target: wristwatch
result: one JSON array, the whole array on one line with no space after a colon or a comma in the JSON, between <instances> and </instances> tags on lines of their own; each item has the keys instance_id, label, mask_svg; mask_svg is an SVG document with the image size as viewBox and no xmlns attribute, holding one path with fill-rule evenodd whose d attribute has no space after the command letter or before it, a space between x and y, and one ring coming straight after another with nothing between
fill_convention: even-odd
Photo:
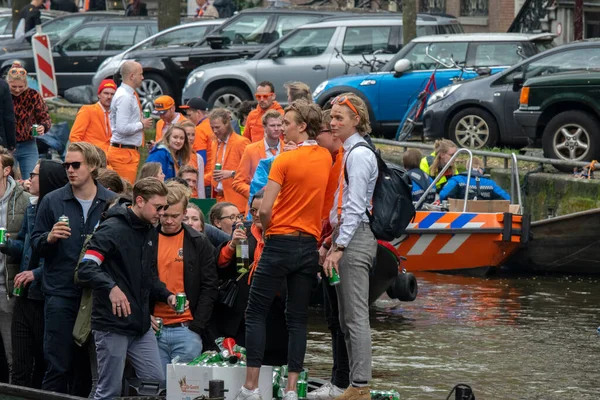
<instances>
[{"instance_id":1,"label":"wristwatch","mask_svg":"<svg viewBox=\"0 0 600 400\"><path fill-rule=\"evenodd\" d=\"M335 252L339 251L343 252L345 250L345 246L340 246L342 245L335 244L333 250Z\"/></svg>"},{"instance_id":2,"label":"wristwatch","mask_svg":"<svg viewBox=\"0 0 600 400\"><path fill-rule=\"evenodd\" d=\"M235 171L231 171L231 178L235 177Z\"/></svg>"}]
</instances>

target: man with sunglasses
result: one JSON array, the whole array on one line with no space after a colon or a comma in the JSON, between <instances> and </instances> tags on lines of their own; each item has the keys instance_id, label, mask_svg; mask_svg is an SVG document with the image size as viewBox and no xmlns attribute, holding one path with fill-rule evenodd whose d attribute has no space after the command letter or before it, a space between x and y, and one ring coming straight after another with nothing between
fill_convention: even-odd
<instances>
[{"instance_id":1,"label":"man with sunglasses","mask_svg":"<svg viewBox=\"0 0 600 400\"><path fill-rule=\"evenodd\" d=\"M89 372L89 366L74 366L75 351L86 351L81 349L75 349L72 334L80 303L81 289L74 284L74 273L86 236L92 233L99 222L106 205L115 195L95 181L101 162L98 152L92 144L79 142L69 144L63 165L68 176L69 184L45 196L39 204L32 236L33 251L45 259L42 283L42 290L46 296L44 350L45 358L48 364L42 387L43 389L62 393L77 392L78 379L69 391L72 373L84 369ZM58 221L61 216L68 216L69 222Z\"/></svg>"},{"instance_id":2,"label":"man with sunglasses","mask_svg":"<svg viewBox=\"0 0 600 400\"><path fill-rule=\"evenodd\" d=\"M167 201L168 190L164 183L154 178L143 178L133 186L133 203L113 207L107 212L105 220L97 228L79 265L78 276L81 285L93 288L92 326L98 361L98 385L94 396L96 400L112 399L120 396L126 357L131 361L138 377L144 380L163 382L165 375L161 363L155 334L151 327L150 308L150 296L160 302L167 303L174 309L176 302L175 297L157 277L158 234L154 226L168 208Z\"/></svg>"},{"instance_id":3,"label":"man with sunglasses","mask_svg":"<svg viewBox=\"0 0 600 400\"><path fill-rule=\"evenodd\" d=\"M277 110L282 116L284 112L283 109L279 103L274 100L276 98L274 85L268 81L263 81L258 86L255 96L258 103L257 107L249 113L246 123L243 135L253 143L263 140L264 136L264 129L262 121L263 115L269 110Z\"/></svg>"}]
</instances>

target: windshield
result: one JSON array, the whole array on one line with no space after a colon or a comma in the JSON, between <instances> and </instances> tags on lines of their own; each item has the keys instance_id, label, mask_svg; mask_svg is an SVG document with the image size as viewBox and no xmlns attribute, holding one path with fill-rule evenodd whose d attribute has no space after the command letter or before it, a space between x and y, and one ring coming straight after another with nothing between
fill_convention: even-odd
<instances>
[{"instance_id":1,"label":"windshield","mask_svg":"<svg viewBox=\"0 0 600 400\"><path fill-rule=\"evenodd\" d=\"M42 26L43 33L48 34L51 40L55 41L64 37L76 27L82 24L86 17L82 15L83 16L79 16L59 19L55 19L44 24Z\"/></svg>"},{"instance_id":2,"label":"windshield","mask_svg":"<svg viewBox=\"0 0 600 400\"><path fill-rule=\"evenodd\" d=\"M136 46L132 49L139 49L160 48L190 45L197 43L199 39L203 38L207 32L211 31L214 25L207 25L190 26L164 33L154 38L147 41L139 46Z\"/></svg>"},{"instance_id":3,"label":"windshield","mask_svg":"<svg viewBox=\"0 0 600 400\"><path fill-rule=\"evenodd\" d=\"M11 14L4 14L0 15L0 33L9 34L7 33L12 33L12 25L9 32L9 24L12 20L12 18Z\"/></svg>"},{"instance_id":4,"label":"windshield","mask_svg":"<svg viewBox=\"0 0 600 400\"><path fill-rule=\"evenodd\" d=\"M268 22L270 17L266 15L244 15L227 25L220 31L220 35L229 38L231 44L238 45L251 45L260 44Z\"/></svg>"}]
</instances>

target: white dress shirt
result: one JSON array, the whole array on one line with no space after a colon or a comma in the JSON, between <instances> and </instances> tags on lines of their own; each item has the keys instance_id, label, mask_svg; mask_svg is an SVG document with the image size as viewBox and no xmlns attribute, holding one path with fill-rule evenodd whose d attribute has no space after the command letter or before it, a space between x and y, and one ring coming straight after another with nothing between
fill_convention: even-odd
<instances>
[{"instance_id":1,"label":"white dress shirt","mask_svg":"<svg viewBox=\"0 0 600 400\"><path fill-rule=\"evenodd\" d=\"M334 203L329 216L331 227L338 226L338 219L337 210L339 198L340 183L343 185L341 223L338 236L334 243L341 246L348 246L356 230L361 222L369 222L366 210L371 211L373 193L378 176L377 160L373 152L369 149L362 146L348 152L359 142L368 143L357 132L343 143L344 157L338 185L334 197ZM348 184L344 177L344 165L346 165Z\"/></svg>"},{"instance_id":2,"label":"white dress shirt","mask_svg":"<svg viewBox=\"0 0 600 400\"><path fill-rule=\"evenodd\" d=\"M280 148L281 141L279 139L276 146L270 147L265 136L264 141L266 157L268 159L272 158L280 154L281 149ZM276 154L274 156L271 151L272 147L273 148L276 150Z\"/></svg>"},{"instance_id":3,"label":"white dress shirt","mask_svg":"<svg viewBox=\"0 0 600 400\"><path fill-rule=\"evenodd\" d=\"M123 83L117 90L112 101L110 111L110 122L112 130L112 134L111 143L121 144L126 145L141 146L143 138L143 125L141 121L142 117L139 103L133 88Z\"/></svg>"}]
</instances>

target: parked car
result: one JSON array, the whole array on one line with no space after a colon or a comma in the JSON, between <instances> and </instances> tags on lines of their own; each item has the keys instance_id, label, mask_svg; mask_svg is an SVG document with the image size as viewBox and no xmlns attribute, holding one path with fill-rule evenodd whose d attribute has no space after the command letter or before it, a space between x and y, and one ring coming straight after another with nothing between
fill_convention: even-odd
<instances>
[{"instance_id":1,"label":"parked car","mask_svg":"<svg viewBox=\"0 0 600 400\"><path fill-rule=\"evenodd\" d=\"M379 14L365 18L358 16L339 16L304 25L264 49L253 58L210 64L197 68L189 75L183 90L182 103L193 97L202 97L211 105L236 109L242 101L251 99L258 83L264 80L269 80L274 84L279 102L286 104L287 100L283 84L290 81L301 81L314 88L321 82L348 73L366 72L357 65L362 61L375 59L381 64L371 63L372 67L385 65L402 47L402 18L393 14ZM463 29L455 18L424 15L419 15L417 19L417 32L422 34L439 32L443 33ZM346 71L346 65L344 61L353 66Z\"/></svg>"},{"instance_id":2,"label":"parked car","mask_svg":"<svg viewBox=\"0 0 600 400\"><path fill-rule=\"evenodd\" d=\"M13 25L12 23L13 19L12 15L12 11L8 10L10 11L0 12L0 41L7 39L13 39ZM59 16L64 14L63 12L48 10L42 10L40 16L42 23L50 21Z\"/></svg>"},{"instance_id":3,"label":"parked car","mask_svg":"<svg viewBox=\"0 0 600 400\"><path fill-rule=\"evenodd\" d=\"M496 76L487 77L462 83L446 96L439 96L428 104L424 117L424 135L429 138L447 137L462 146L477 148L503 145L522 146L528 144L530 140L514 118L514 112L519 107L520 85L527 79L563 72L597 69L600 67L600 42L591 40L566 44L544 52L522 62Z\"/></svg>"},{"instance_id":4,"label":"parked car","mask_svg":"<svg viewBox=\"0 0 600 400\"><path fill-rule=\"evenodd\" d=\"M157 87L157 95L166 94L177 99L181 99L181 91L188 75L192 70L204 64L221 61L254 56L267 45L277 40L297 27L324 17L339 14L340 12L294 10L281 8L250 8L242 11L235 16L229 19L211 35L199 39L196 43L169 48L147 49L130 52L124 59L132 59L141 63L144 69L145 86Z\"/></svg>"},{"instance_id":5,"label":"parked car","mask_svg":"<svg viewBox=\"0 0 600 400\"><path fill-rule=\"evenodd\" d=\"M122 52L112 57L107 58L99 67L92 79L92 85L95 91L104 79L111 78L117 73L121 65L129 53L139 50L160 49L168 49L183 46L188 46L195 43L206 35L211 33L225 21L224 19L213 19L187 23L173 27L158 33L150 37ZM153 81L147 80L144 85L137 90L144 108L153 109L153 100L162 94L158 85Z\"/></svg>"},{"instance_id":6,"label":"parked car","mask_svg":"<svg viewBox=\"0 0 600 400\"><path fill-rule=\"evenodd\" d=\"M588 161L600 159L600 99L600 56L595 66L588 66L587 69L592 69L596 71L575 71L546 75L528 79L521 90L519 109L514 112L514 117L516 121L523 129L524 134L529 138L537 141L541 140L545 157L565 160L582 161ZM564 171L572 171L572 167L555 166Z\"/></svg>"},{"instance_id":7,"label":"parked car","mask_svg":"<svg viewBox=\"0 0 600 400\"><path fill-rule=\"evenodd\" d=\"M399 123L409 106L423 88L435 68L435 62L426 55L426 49L438 59L453 60L467 67L488 67L492 74L503 70L516 63L523 57L529 57L552 46L553 35L545 34L499 34L467 34L428 36L417 37L408 44L377 73L362 75L344 76L325 81L315 88L313 96L318 104L323 105L332 98L344 92L353 92L362 98L368 106L371 122L374 132L387 137L394 137ZM460 69L439 65L435 81L438 89L446 86L460 76ZM463 78L470 79L477 76L477 72L473 69L464 71Z\"/></svg>"},{"instance_id":8,"label":"parked car","mask_svg":"<svg viewBox=\"0 0 600 400\"><path fill-rule=\"evenodd\" d=\"M77 28L53 45L53 54L58 90L61 95L67 89L76 86L91 84L91 79L100 64L107 58L115 55L156 33L158 29L156 19L142 18L121 18L109 20L85 23ZM4 77L14 61L19 60L31 76L36 74L32 50L25 50L8 54L0 55L0 74Z\"/></svg>"},{"instance_id":9,"label":"parked car","mask_svg":"<svg viewBox=\"0 0 600 400\"><path fill-rule=\"evenodd\" d=\"M48 34L51 44L55 44L75 29L82 25L83 23L121 17L123 13L109 12L97 12L71 13L56 11L42 11L42 15L49 13L56 16L55 18L42 24L42 32ZM12 38L4 40L0 40L0 54L19 51L20 50L26 50L31 48L31 37L36 34L36 29L32 29L19 38Z\"/></svg>"}]
</instances>

